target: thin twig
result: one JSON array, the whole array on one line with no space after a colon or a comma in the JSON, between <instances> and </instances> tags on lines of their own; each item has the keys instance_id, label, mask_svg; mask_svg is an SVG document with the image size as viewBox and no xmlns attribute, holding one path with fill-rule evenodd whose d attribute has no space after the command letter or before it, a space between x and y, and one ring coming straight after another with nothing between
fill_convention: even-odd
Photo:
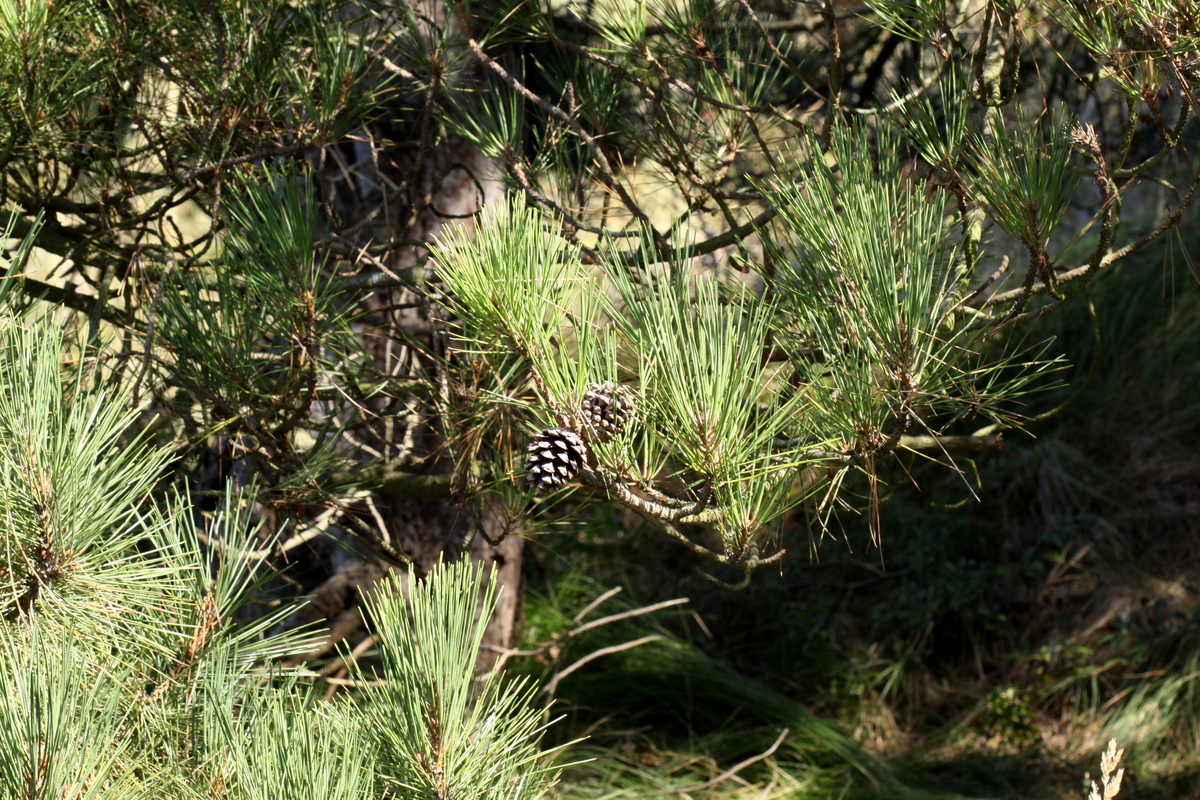
<instances>
[{"instance_id":1,"label":"thin twig","mask_svg":"<svg viewBox=\"0 0 1200 800\"><path fill-rule=\"evenodd\" d=\"M325 667L320 674L330 685L324 696L324 700L330 700L338 687L345 684L341 683L341 675L345 674L351 665L355 664L360 657L377 644L377 637L372 634L364 638L349 654L340 657Z\"/></svg>"},{"instance_id":2,"label":"thin twig","mask_svg":"<svg viewBox=\"0 0 1200 800\"><path fill-rule=\"evenodd\" d=\"M573 618L572 625L579 625L586 616L597 607L623 590L622 586L617 586L605 592L589 603Z\"/></svg>"},{"instance_id":3,"label":"thin twig","mask_svg":"<svg viewBox=\"0 0 1200 800\"><path fill-rule=\"evenodd\" d=\"M154 334L154 329L158 304L167 285L177 265L173 252L171 252L170 263L160 278L148 310L144 344L144 354L141 367L133 388L131 399L131 406L136 409L139 405L141 387L149 369L153 350Z\"/></svg>"},{"instance_id":4,"label":"thin twig","mask_svg":"<svg viewBox=\"0 0 1200 800\"><path fill-rule=\"evenodd\" d=\"M608 159L599 143L583 127L578 121L559 108L533 92L508 72L486 53L470 32L466 11L461 0L456 0L454 6L469 47L478 59L496 74L515 91L568 126L593 152L604 183L618 195L628 210L649 230L654 231L652 222L616 177Z\"/></svg>"},{"instance_id":5,"label":"thin twig","mask_svg":"<svg viewBox=\"0 0 1200 800\"><path fill-rule=\"evenodd\" d=\"M642 615L689 602L689 598L683 597L669 600L632 610L615 614L592 621L577 628L573 631L573 635L578 635L586 631L614 622Z\"/></svg>"},{"instance_id":6,"label":"thin twig","mask_svg":"<svg viewBox=\"0 0 1200 800\"><path fill-rule=\"evenodd\" d=\"M653 793L649 796L658 796L689 793L703 790L717 785L733 777L739 772L749 766L766 759L775 753L789 733L789 729L784 729L773 744L764 752L740 762L714 778L701 784L679 789L664 790Z\"/></svg>"},{"instance_id":7,"label":"thin twig","mask_svg":"<svg viewBox=\"0 0 1200 800\"><path fill-rule=\"evenodd\" d=\"M388 681L376 680L367 680L351 679L332 677L324 677L320 679L326 683L341 687L357 688L374 687L380 687L388 685Z\"/></svg>"},{"instance_id":8,"label":"thin twig","mask_svg":"<svg viewBox=\"0 0 1200 800\"><path fill-rule=\"evenodd\" d=\"M620 480L601 469L593 470L585 468L580 473L581 480L594 487L607 491L610 496L642 514L669 522L679 522L705 524L719 521L721 515L719 509L706 509L701 502L682 504L678 506L667 506L636 495Z\"/></svg>"},{"instance_id":9,"label":"thin twig","mask_svg":"<svg viewBox=\"0 0 1200 800\"><path fill-rule=\"evenodd\" d=\"M618 645L601 648L583 657L564 670L556 674L552 680L543 688L539 694L545 694L550 698L552 698L559 683L570 674L594 660L603 656L631 649L653 641L663 640L664 636L655 634L647 636Z\"/></svg>"}]
</instances>

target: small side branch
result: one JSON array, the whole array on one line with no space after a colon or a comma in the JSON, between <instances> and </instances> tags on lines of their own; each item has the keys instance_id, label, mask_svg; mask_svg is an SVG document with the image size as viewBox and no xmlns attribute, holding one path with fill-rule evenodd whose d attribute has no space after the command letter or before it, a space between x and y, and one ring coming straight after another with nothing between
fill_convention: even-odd
<instances>
[{"instance_id":1,"label":"small side branch","mask_svg":"<svg viewBox=\"0 0 1200 800\"><path fill-rule=\"evenodd\" d=\"M1057 286L1061 287L1066 284L1092 276L1095 272L1116 262L1141 249L1164 233L1177 225L1200 185L1200 170L1198 170L1186 192L1177 205L1155 229L1131 243L1108 253L1101 259L1098 266L1091 262L1058 275L1056 281ZM1023 289L1015 289L988 297L981 305L985 307L1007 303L1022 295ZM1032 285L1031 293L1036 294L1046 290L1045 284Z\"/></svg>"},{"instance_id":2,"label":"small side branch","mask_svg":"<svg viewBox=\"0 0 1200 800\"><path fill-rule=\"evenodd\" d=\"M574 617L570 626L557 637L530 650L516 650L484 644L483 648L501 656L490 672L501 670L509 658L521 656L525 657L536 656L548 653L555 658L554 672L550 680L538 694L545 695L548 707L561 680L597 658L630 649L654 641L664 639L662 635L650 635L618 645L602 648L586 655L564 669L559 669L571 642L579 634L610 624L687 603L689 598L678 598L606 616L585 624L581 624L584 618L603 603L622 591L621 587L616 587L605 592L587 605Z\"/></svg>"},{"instance_id":3,"label":"small side branch","mask_svg":"<svg viewBox=\"0 0 1200 800\"><path fill-rule=\"evenodd\" d=\"M438 474L432 475L407 472L403 470L412 465L406 461L385 463L356 469L348 469L334 474L329 482L330 487L338 487L356 485L369 488L380 494L425 499L438 499L451 497L453 492L453 474Z\"/></svg>"},{"instance_id":4,"label":"small side branch","mask_svg":"<svg viewBox=\"0 0 1200 800\"><path fill-rule=\"evenodd\" d=\"M932 451L960 454L975 454L997 451L1004 448L1005 444L1000 433L977 436L970 435L956 436L932 436L926 435L902 436L895 449L922 452Z\"/></svg>"},{"instance_id":5,"label":"small side branch","mask_svg":"<svg viewBox=\"0 0 1200 800\"><path fill-rule=\"evenodd\" d=\"M678 789L665 790L654 793L650 796L657 796L687 794L707 789L717 785L733 777L742 770L752 765L768 758L777 751L789 733L789 729L784 729L773 744L765 751L757 755L744 760L709 781L696 785Z\"/></svg>"},{"instance_id":6,"label":"small side branch","mask_svg":"<svg viewBox=\"0 0 1200 800\"><path fill-rule=\"evenodd\" d=\"M594 470L585 469L580 472L580 477L585 483L605 491L613 498L643 515L670 523L710 524L720 521L721 515L719 509L706 508L708 502L702 501L669 506L634 494L632 490L622 482L601 469Z\"/></svg>"},{"instance_id":7,"label":"small side branch","mask_svg":"<svg viewBox=\"0 0 1200 800\"><path fill-rule=\"evenodd\" d=\"M594 660L603 656L631 649L655 641L661 640L665 637L659 635L651 635L617 645L601 648L583 657L555 675L551 681L541 690L540 694L544 694L552 698L559 683L570 674Z\"/></svg>"}]
</instances>

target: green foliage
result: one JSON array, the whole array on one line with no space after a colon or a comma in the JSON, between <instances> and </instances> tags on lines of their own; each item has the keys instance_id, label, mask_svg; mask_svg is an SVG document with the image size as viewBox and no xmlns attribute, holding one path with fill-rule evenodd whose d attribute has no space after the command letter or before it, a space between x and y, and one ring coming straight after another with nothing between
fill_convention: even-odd
<instances>
[{"instance_id":1,"label":"green foliage","mask_svg":"<svg viewBox=\"0 0 1200 800\"><path fill-rule=\"evenodd\" d=\"M344 359L358 357L360 349L349 332L344 300L323 270L322 257L313 250L319 224L310 185L295 175L283 175L269 169L252 179L241 182L227 200L229 230L224 243L226 250L207 267L178 273L167 285L158 314L158 329L172 359L158 364L162 374L174 377L203 398L193 410L216 424L240 415L256 428L268 428L280 437L307 416L319 382L338 370Z\"/></svg>"},{"instance_id":2,"label":"green foliage","mask_svg":"<svg viewBox=\"0 0 1200 800\"><path fill-rule=\"evenodd\" d=\"M489 78L491 86L482 91L462 91L451 95L450 107L445 116L447 126L465 139L473 143L489 158L499 158L509 153L519 150L522 133L520 123L524 115L525 100L522 96L503 91L499 79Z\"/></svg>"},{"instance_id":3,"label":"green foliage","mask_svg":"<svg viewBox=\"0 0 1200 800\"><path fill-rule=\"evenodd\" d=\"M562 348L557 342L570 320L575 323L574 307L586 276L574 248L545 228L538 213L509 202L498 209L486 211L481 222L491 236L473 238L462 228L453 229L447 241L438 248L441 276L453 293L450 307L463 318L471 342L486 352L511 348L540 364L558 401L579 386L568 385L570 362L560 355Z\"/></svg>"},{"instance_id":4,"label":"green foliage","mask_svg":"<svg viewBox=\"0 0 1200 800\"><path fill-rule=\"evenodd\" d=\"M350 510L363 491L460 497L476 511L495 500L516 528L529 510L521 484L523 437L549 426L580 428L579 400L591 384L612 381L631 391L640 412L614 442L592 442L577 482L659 521L668 536L748 576L788 510L809 503L826 524L856 472L868 475L895 450L993 447L1040 375L1055 368L1035 348L982 352L996 330L1059 308L1104 267L1170 228L1179 217L1168 213L1148 238L1108 252L1121 208L1104 170L1120 167L1138 131L1163 139L1163 149L1137 167L1136 181L1172 164L1186 119L1181 101L1156 95L1168 71L1187 83L1188 14L1163 0L1150 15L1106 1L1090 29L1079 4L1063 3L1062 23L1095 62L1154 63L1142 102L1154 125L1118 101L1127 134L1115 154L1107 142L1086 147L1103 189L1087 225L1101 228L1098 251L1085 268L1069 269L1050 249L1072 202L1084 202L1071 122L1091 100L1029 82L1018 63L1031 47L1039 67L1084 75L1070 47L1048 51L1027 41L1021 26L1055 24L1052 5L988 2L979 15L944 2L873 2L862 16L786 20L750 0L595 2L582 10L539 3L353 4L315 0L254 4L240 1L199 6L6 4L1 79L13 88L0 198L14 202L11 232L23 235L43 212L42 244L59 260L42 279L25 277L22 292L78 312L80 357L102 361L94 380L155 400L157 440L179 448L181 477L204 473L212 456L254 471L271 514L306 525L304 502ZM370 550L406 564L390 534L350 526ZM714 527L719 547L699 543L684 524ZM485 211L491 168L507 191ZM992 230L1016 239L1029 253L1023 261ZM1163 123L1165 104L1179 105L1174 129ZM1010 268L1020 288L999 288Z\"/></svg>"},{"instance_id":5,"label":"green foliage","mask_svg":"<svg viewBox=\"0 0 1200 800\"><path fill-rule=\"evenodd\" d=\"M231 773L240 793L233 795L253 800L301 800L314 797L326 797L338 800L364 800L375 795L372 743L363 733L357 710L338 703L324 703L308 692L298 691L293 680L274 690L253 692L236 708L217 705L228 715L221 722L228 749Z\"/></svg>"},{"instance_id":6,"label":"green foliage","mask_svg":"<svg viewBox=\"0 0 1200 800\"><path fill-rule=\"evenodd\" d=\"M0 6L0 83L11 89L0 103L0 126L6 141L0 156L7 162L19 142L31 150L60 144L79 116L91 112L94 98L110 78L103 51L104 41L113 35L105 16L82 2L54 3L45 0L5 0Z\"/></svg>"},{"instance_id":7,"label":"green foliage","mask_svg":"<svg viewBox=\"0 0 1200 800\"><path fill-rule=\"evenodd\" d=\"M39 317L10 316L0 347L0 422L6 435L0 485L6 592L0 644L0 796L18 798L228 798L234 800L277 798L353 800L374 796L386 785L394 797L422 797L432 790L462 798L541 797L553 778L535 744L542 728L528 685L510 683L494 671L477 684L474 665L494 604L497 584L470 564L446 565L420 581L409 572L403 596L398 583L379 588L370 607L383 659L378 674L356 671L354 678L370 686L359 702L325 703L304 672L263 666L312 648L315 634L278 628L294 607L247 615L270 571L263 567L263 543L252 520L253 492L227 491L218 510L197 526L200 514L178 495L160 508L146 500L170 453L137 439L122 441L133 417L125 399L89 389L88 374L76 364L65 367L62 325Z\"/></svg>"},{"instance_id":8,"label":"green foliage","mask_svg":"<svg viewBox=\"0 0 1200 800\"><path fill-rule=\"evenodd\" d=\"M461 563L481 558L519 586L518 536L544 529L533 516L584 515L587 501L613 501L678 546L678 565L726 585L806 544L825 557L840 512L864 511L873 546L885 521L897 574L843 560L829 593L887 583L851 622L872 645L846 648L819 592L801 582L771 634L797 653L816 643L832 664L781 669L802 697L842 665L867 704L914 702L924 661L1002 672L995 642L1019 614L1004 593L1019 584L1041 603L1098 543L1181 523L1154 509L1120 525L1110 494L1145 478L1111 479L1089 448L1057 441L988 460L1004 429L1041 425L1035 393L1055 398L1056 345L1006 330L1073 306L1093 280L1179 223L1198 186L1188 124L1199 90L1196 11L1188 2L871 0L866 5L750 0L597 0L590 2L259 0L0 0L0 196L8 254L0 294L0 574L7 782L32 797L538 797L554 779L537 752L536 685L474 674L482 642L519 626L519 601L500 604L508 618L485 636L497 589ZM674 727L694 702L710 707L709 731L747 706L772 709L704 737L705 767L675 775L598 767L592 776L604 792L685 791L749 752L729 740L766 747L780 723L796 729L779 760L810 794L902 787L844 734L673 637L669 646L622 652L618 667L649 720ZM1006 677L973 698L978 731L1013 732L1065 697L1108 704L1106 664L1192 665L1186 657L1136 649L1126 636L1066 645L1041 630L1035 692ZM1177 395L1120 423L1185 463L1194 421L1192 331L1169 323L1152 329L1136 363L1093 371L1097 386L1168 385ZM910 484L936 487L937 501L1019 496L1028 529L994 540L978 536L979 517L879 509ZM529 437L548 427L570 428L583 464L547 503L530 497L523 464ZM614 383L635 412L615 438L590 432L581 405ZM1189 678L1127 694L1128 720L1192 705ZM614 542L634 529L632 518L610 508L584 538ZM329 626L304 630L290 596L309 596ZM1162 751L1193 717L1183 712L1146 741ZM347 624L368 646L325 664ZM1104 303L1103 336L1139 326ZM578 670L564 687L585 697L600 671ZM1092 429L1092 440L1123 446L1123 434ZM785 779L758 761L752 779Z\"/></svg>"},{"instance_id":9,"label":"green foliage","mask_svg":"<svg viewBox=\"0 0 1200 800\"><path fill-rule=\"evenodd\" d=\"M805 152L809 166L798 184L776 186L771 199L786 221L789 264L778 285L796 324L789 344L808 399L805 415L823 429L836 431L847 447L865 439L869 448L891 435L892 420L906 417L914 405L950 413L977 384L985 385L1000 365L986 367L972 357L978 335L952 314L956 301L959 242L945 224L946 195L915 188L901 180L896 138L884 131L871 143L862 128L836 129L828 157L811 137ZM993 395L1013 396L1020 389L1010 378ZM879 157L873 161L857 157L868 146L878 147ZM985 413L995 406L981 397ZM824 356L820 360L807 355L815 349Z\"/></svg>"},{"instance_id":10,"label":"green foliage","mask_svg":"<svg viewBox=\"0 0 1200 800\"><path fill-rule=\"evenodd\" d=\"M1002 124L993 124L990 137L978 137L973 140L974 161L978 174L974 186L996 224L1031 250L1044 249L1055 228L1061 223L1066 206L1073 196L1079 175L1070 165L1072 154L1071 134L1072 120L1060 117L1050 120L1045 127L1028 120L1023 112L1017 112L1014 128L1010 131Z\"/></svg>"},{"instance_id":11,"label":"green foliage","mask_svg":"<svg viewBox=\"0 0 1200 800\"><path fill-rule=\"evenodd\" d=\"M945 0L867 0L866 4L893 30L905 38L918 41L924 39L930 30L949 17L951 10L950 4Z\"/></svg>"},{"instance_id":12,"label":"green foliage","mask_svg":"<svg viewBox=\"0 0 1200 800\"><path fill-rule=\"evenodd\" d=\"M815 440L797 397L784 397L785 385L775 367L762 361L761 353L773 330L777 309L747 291L710 278L688 276L682 265L671 265L667 275L644 286L621 271L611 275L622 302L610 312L634 362L628 368L640 375L640 394L648 439L688 470L684 475L700 475L724 512L720 524L730 551L744 546L749 537L784 513L793 500L788 493L799 455L774 453L776 439ZM656 465L662 457L650 457L642 465ZM653 479L653 473L641 472L643 480Z\"/></svg>"},{"instance_id":13,"label":"green foliage","mask_svg":"<svg viewBox=\"0 0 1200 800\"><path fill-rule=\"evenodd\" d=\"M6 627L1 631L0 676L4 686L0 710L4 722L0 737L0 797L10 799L69 797L85 800L136 798L135 781L123 764L131 749L122 737L124 693L122 683L130 676L96 669L81 682L79 672L86 667L69 637L50 639Z\"/></svg>"},{"instance_id":14,"label":"green foliage","mask_svg":"<svg viewBox=\"0 0 1200 800\"><path fill-rule=\"evenodd\" d=\"M692 276L684 263L669 263L652 273L584 268L579 253L545 230L537 214L510 206L486 215L471 239L456 233L435 251L470 353L512 352L528 363L544 409L568 426L579 427L578 402L588 383L624 377L635 384L639 414L615 447L592 446L599 466L645 487L662 480L680 481L714 511L708 518L721 529L725 553L743 559L756 535L804 497L792 488L803 468L853 454L870 457L893 446L918 413L951 421L969 411L1002 422L1001 402L1019 397L1049 362L980 358L978 327L957 313L963 247L944 217L948 198L902 181L897 139L884 128L872 138L863 126L835 128L827 151L812 133L794 160L806 165L799 183L778 184L767 195L787 226L775 257L784 264L772 286L779 300L769 300L716 279ZM772 340L785 347L795 376L760 357ZM519 385L496 398L521 406ZM877 148L877 159L856 158L867 147ZM1055 203L1065 195L1057 183Z\"/></svg>"},{"instance_id":15,"label":"green foliage","mask_svg":"<svg viewBox=\"0 0 1200 800\"><path fill-rule=\"evenodd\" d=\"M939 78L936 85L937 94L928 93L905 103L894 89L891 104L899 104L894 116L906 140L927 163L947 172L953 172L961 163L970 125L971 101L967 93L965 78L957 68L950 66Z\"/></svg>"},{"instance_id":16,"label":"green foliage","mask_svg":"<svg viewBox=\"0 0 1200 800\"><path fill-rule=\"evenodd\" d=\"M421 585L409 578L411 596L407 603L398 590L379 594L369 607L381 639L383 685L366 688L369 723L379 731L379 764L386 785L422 796L477 798L540 798L554 778L554 773L539 763L543 756L534 745L541 730L540 713L531 703L534 687L523 681L512 682L493 670L478 685L475 680L476 659L496 599L495 575L485 584L479 569L467 563L443 566Z\"/></svg>"},{"instance_id":17,"label":"green foliage","mask_svg":"<svg viewBox=\"0 0 1200 800\"><path fill-rule=\"evenodd\" d=\"M62 328L51 323L9 318L0 343L0 426L5 442L0 451L0 509L5 552L2 613L9 621L25 616L35 604L49 625L73 629L76 636L121 648L172 647L161 639L158 620L138 610L162 596L170 612L180 579L164 521L138 513L138 506L163 469L168 452L147 450L143 440L124 438L134 413L102 392L92 391L77 360L73 369L64 370L61 361L64 354ZM136 543L147 538L164 549L165 564L157 567L131 562L127 556Z\"/></svg>"}]
</instances>

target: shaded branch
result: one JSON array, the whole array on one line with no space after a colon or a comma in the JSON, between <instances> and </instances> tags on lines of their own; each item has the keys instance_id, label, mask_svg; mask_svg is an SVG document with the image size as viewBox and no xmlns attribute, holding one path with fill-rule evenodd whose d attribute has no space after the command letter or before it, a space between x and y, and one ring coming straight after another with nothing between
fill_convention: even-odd
<instances>
[{"instance_id":1,"label":"shaded branch","mask_svg":"<svg viewBox=\"0 0 1200 800\"><path fill-rule=\"evenodd\" d=\"M565 124L587 145L593 154L605 185L618 195L627 209L650 230L654 230L652 222L617 178L606 155L598 142L582 126L576 119L530 90L487 54L471 34L466 13L461 0L456 0L454 6L461 25L467 36L468 45L477 58L500 77L513 90Z\"/></svg>"},{"instance_id":2,"label":"shaded branch","mask_svg":"<svg viewBox=\"0 0 1200 800\"><path fill-rule=\"evenodd\" d=\"M711 524L720 520L721 512L717 509L706 508L707 502L684 503L678 506L668 506L636 495L624 483L601 469L593 470L585 468L579 473L582 481L596 488L606 491L609 495L638 512L668 522L677 522L693 524Z\"/></svg>"},{"instance_id":3,"label":"shaded branch","mask_svg":"<svg viewBox=\"0 0 1200 800\"><path fill-rule=\"evenodd\" d=\"M901 437L895 449L922 452L931 451L961 454L973 454L997 451L1003 449L1005 445L1000 433L990 435L934 436L922 435Z\"/></svg>"},{"instance_id":4,"label":"shaded branch","mask_svg":"<svg viewBox=\"0 0 1200 800\"><path fill-rule=\"evenodd\" d=\"M20 280L23 292L30 297L85 313L90 314L99 309L99 318L117 325L125 326L127 322L126 317L106 303L98 303L98 298L55 286L32 278L21 277L13 279Z\"/></svg>"},{"instance_id":5,"label":"shaded branch","mask_svg":"<svg viewBox=\"0 0 1200 800\"><path fill-rule=\"evenodd\" d=\"M761 228L774 219L778 212L771 206L750 221L738 227L694 245L690 245L655 254L655 261L647 263L644 251L628 252L620 254L616 257L623 263L630 266L646 266L667 261L681 261L698 256L712 253L725 247L736 245L739 240L756 233Z\"/></svg>"},{"instance_id":6,"label":"shaded branch","mask_svg":"<svg viewBox=\"0 0 1200 800\"><path fill-rule=\"evenodd\" d=\"M325 488L339 488L356 486L370 489L380 494L423 499L441 499L453 496L453 474L423 474L406 472L405 468L413 466L412 462L403 460L343 470L332 474Z\"/></svg>"}]
</instances>

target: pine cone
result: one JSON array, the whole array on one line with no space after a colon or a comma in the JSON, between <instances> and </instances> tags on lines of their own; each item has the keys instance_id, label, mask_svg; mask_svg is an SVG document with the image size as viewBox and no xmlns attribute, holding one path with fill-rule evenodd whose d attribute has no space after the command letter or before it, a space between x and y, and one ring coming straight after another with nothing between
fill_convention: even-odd
<instances>
[{"instance_id":1,"label":"pine cone","mask_svg":"<svg viewBox=\"0 0 1200 800\"><path fill-rule=\"evenodd\" d=\"M539 492L547 492L563 486L577 474L584 461L587 452L585 444L581 437L573 431L561 428L550 428L542 431L529 446L526 467L528 471L527 481Z\"/></svg>"},{"instance_id":2,"label":"pine cone","mask_svg":"<svg viewBox=\"0 0 1200 800\"><path fill-rule=\"evenodd\" d=\"M607 381L602 384L591 383L582 399L581 408L585 424L592 439L599 442L609 442L620 433L633 414L634 408L633 395L625 386L615 385L612 381Z\"/></svg>"}]
</instances>

